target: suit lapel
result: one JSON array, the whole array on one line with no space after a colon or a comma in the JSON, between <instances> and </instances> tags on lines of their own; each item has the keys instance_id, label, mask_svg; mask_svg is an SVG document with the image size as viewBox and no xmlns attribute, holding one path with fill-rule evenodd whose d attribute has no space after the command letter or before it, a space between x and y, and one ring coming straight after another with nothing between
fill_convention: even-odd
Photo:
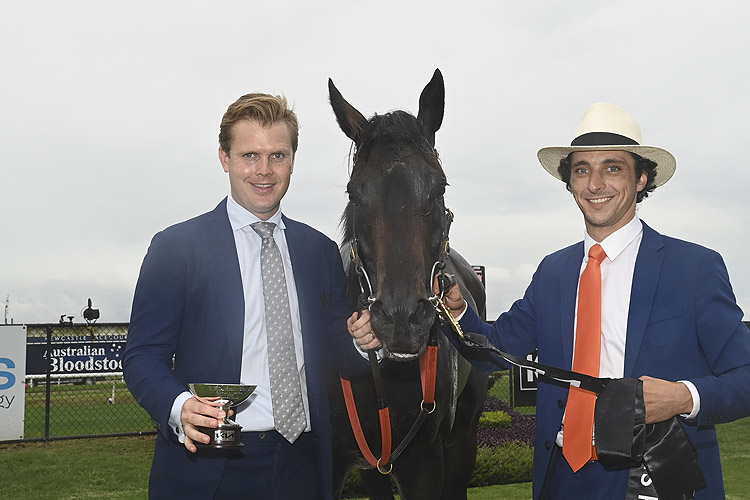
<instances>
[{"instance_id":1,"label":"suit lapel","mask_svg":"<svg viewBox=\"0 0 750 500\"><path fill-rule=\"evenodd\" d=\"M631 376L635 365L651 311L661 271L664 256L661 250L663 246L661 235L643 223L643 237L635 264L628 317L624 372L625 377Z\"/></svg>"},{"instance_id":2,"label":"suit lapel","mask_svg":"<svg viewBox=\"0 0 750 500\"><path fill-rule=\"evenodd\" d=\"M321 263L315 261L315 256L313 250L307 242L307 238L299 223L282 216L286 227L285 235L292 265L299 307L300 317L303 333L303 344L307 359L307 353L313 353L317 347L308 332L305 331L305 327L316 323L310 320L315 308L316 295L314 291L315 287L315 271Z\"/></svg>"},{"instance_id":3,"label":"suit lapel","mask_svg":"<svg viewBox=\"0 0 750 500\"><path fill-rule=\"evenodd\" d=\"M219 307L220 324L223 324L225 336L229 345L229 350L233 375L239 381L244 330L244 313L245 309L243 288L236 247L233 234L226 210L226 198L209 214L205 242L205 247L207 252L206 259L209 264Z\"/></svg>"},{"instance_id":4,"label":"suit lapel","mask_svg":"<svg viewBox=\"0 0 750 500\"><path fill-rule=\"evenodd\" d=\"M563 355L564 367L572 367L572 361L577 290L583 255L583 241L572 246L567 254L565 262L562 267L561 284L561 324Z\"/></svg>"}]
</instances>

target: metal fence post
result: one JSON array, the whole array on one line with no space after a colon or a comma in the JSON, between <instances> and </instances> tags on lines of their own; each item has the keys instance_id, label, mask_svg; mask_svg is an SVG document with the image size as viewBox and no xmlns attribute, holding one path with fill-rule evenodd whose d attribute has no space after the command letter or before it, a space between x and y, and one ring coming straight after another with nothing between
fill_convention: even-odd
<instances>
[{"instance_id":1,"label":"metal fence post","mask_svg":"<svg viewBox=\"0 0 750 500\"><path fill-rule=\"evenodd\" d=\"M47 327L46 332L47 354L46 359L46 384L45 407L45 421L44 444L47 447L49 443L50 433L51 389L51 344L52 334L53 332L52 327Z\"/></svg>"}]
</instances>

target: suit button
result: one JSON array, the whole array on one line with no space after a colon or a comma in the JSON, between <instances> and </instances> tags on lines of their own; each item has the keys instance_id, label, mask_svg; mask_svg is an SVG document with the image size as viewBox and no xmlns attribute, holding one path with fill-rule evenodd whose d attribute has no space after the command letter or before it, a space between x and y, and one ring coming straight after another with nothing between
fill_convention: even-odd
<instances>
[{"instance_id":1,"label":"suit button","mask_svg":"<svg viewBox=\"0 0 750 500\"><path fill-rule=\"evenodd\" d=\"M259 439L263 440L265 437L265 432L259 432L258 435Z\"/></svg>"},{"instance_id":2,"label":"suit button","mask_svg":"<svg viewBox=\"0 0 750 500\"><path fill-rule=\"evenodd\" d=\"M549 450L551 447L551 443L549 441L545 441L544 446L546 450Z\"/></svg>"},{"instance_id":3,"label":"suit button","mask_svg":"<svg viewBox=\"0 0 750 500\"><path fill-rule=\"evenodd\" d=\"M563 409L564 407L564 402L562 400L558 400L557 402L558 408Z\"/></svg>"}]
</instances>

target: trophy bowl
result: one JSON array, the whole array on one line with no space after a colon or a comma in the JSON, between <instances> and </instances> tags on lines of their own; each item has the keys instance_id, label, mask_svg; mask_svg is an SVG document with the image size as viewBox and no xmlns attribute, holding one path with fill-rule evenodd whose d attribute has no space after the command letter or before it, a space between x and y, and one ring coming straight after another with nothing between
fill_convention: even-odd
<instances>
[{"instance_id":1,"label":"trophy bowl","mask_svg":"<svg viewBox=\"0 0 750 500\"><path fill-rule=\"evenodd\" d=\"M225 417L216 428L197 426L199 430L210 437L210 442L206 444L199 442L195 442L196 446L203 448L218 449L236 449L244 446L241 441L241 426L228 418L230 408L238 405L245 401L255 390L256 385L234 384L199 383L189 383L189 387L192 394L201 399L213 399L221 404L220 408L225 412Z\"/></svg>"}]
</instances>

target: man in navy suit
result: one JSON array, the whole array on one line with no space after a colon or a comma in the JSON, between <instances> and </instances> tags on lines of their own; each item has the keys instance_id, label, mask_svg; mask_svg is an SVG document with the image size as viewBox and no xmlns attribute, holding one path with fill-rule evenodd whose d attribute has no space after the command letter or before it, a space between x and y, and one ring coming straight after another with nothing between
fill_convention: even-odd
<instances>
[{"instance_id":1,"label":"man in navy suit","mask_svg":"<svg viewBox=\"0 0 750 500\"><path fill-rule=\"evenodd\" d=\"M570 146L544 148L537 153L543 168L566 184L583 214L586 230L583 241L549 255L540 263L522 299L489 326L462 300L458 287L453 287L444 298L465 331L485 334L500 350L523 356L538 349L538 362L566 369L573 368L579 279L588 263L589 249L599 243L606 254L601 262L601 323L599 377L642 379L647 424L666 421L676 416L698 452L698 461L707 483L695 492L695 500L725 498L715 424L750 416L750 334L733 294L726 268L720 255L706 248L659 234L638 218L635 205L671 177L677 164L670 153L660 148L642 145L640 127L624 109L608 103L596 103L587 110ZM629 471L607 469L593 456L574 469L562 451L569 387L541 376L538 383L533 485L535 499L545 499L641 499L629 489Z\"/></svg>"},{"instance_id":2,"label":"man in navy suit","mask_svg":"<svg viewBox=\"0 0 750 500\"><path fill-rule=\"evenodd\" d=\"M283 216L280 205L291 181L298 139L298 120L283 97L249 93L230 105L222 120L219 137L219 160L229 177L231 194L212 211L162 231L154 237L143 262L134 297L123 372L130 391L156 422L158 433L149 485L150 499L327 499L331 497L331 436L325 375L328 368L351 374L368 370L368 364L350 336L364 349L378 346L367 311L351 314L349 300L344 296L345 278L338 248L328 237L306 225ZM288 365L299 376L288 382L300 388L298 437L285 437L277 431L270 385L267 328L261 272L261 237L250 226L260 221L272 222L271 232L281 255L288 298L291 327L286 329L294 346ZM242 426L243 449L234 452L199 449L195 444L208 443L210 438L196 427L215 428L224 415L215 402L191 396L188 383L238 383L258 385L248 401L237 407L233 420Z\"/></svg>"}]
</instances>

